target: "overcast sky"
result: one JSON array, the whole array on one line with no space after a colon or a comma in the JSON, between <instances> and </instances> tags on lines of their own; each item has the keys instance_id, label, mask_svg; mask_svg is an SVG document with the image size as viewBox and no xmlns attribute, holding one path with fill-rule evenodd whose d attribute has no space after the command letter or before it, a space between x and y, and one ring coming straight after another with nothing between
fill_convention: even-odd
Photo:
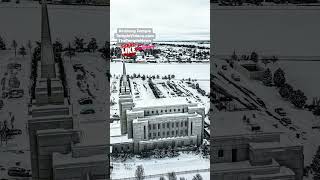
<instances>
[{"instance_id":1,"label":"overcast sky","mask_svg":"<svg viewBox=\"0 0 320 180\"><path fill-rule=\"evenodd\" d=\"M209 0L111 0L111 6L110 10L111 20L110 24L111 26L111 40L114 40L114 34L118 28L153 28L154 33L156 33L156 40L210 40L210 5Z\"/></svg>"}]
</instances>

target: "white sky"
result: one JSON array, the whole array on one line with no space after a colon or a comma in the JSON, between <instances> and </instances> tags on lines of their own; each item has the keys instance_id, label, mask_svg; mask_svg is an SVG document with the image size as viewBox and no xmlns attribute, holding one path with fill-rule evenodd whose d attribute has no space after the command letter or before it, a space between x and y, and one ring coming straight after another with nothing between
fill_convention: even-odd
<instances>
[{"instance_id":1,"label":"white sky","mask_svg":"<svg viewBox=\"0 0 320 180\"><path fill-rule=\"evenodd\" d=\"M153 28L154 33L156 33L156 40L210 40L210 5L209 0L111 0L110 16L111 16L110 22L111 30L111 40L114 40L114 34L118 28Z\"/></svg>"}]
</instances>

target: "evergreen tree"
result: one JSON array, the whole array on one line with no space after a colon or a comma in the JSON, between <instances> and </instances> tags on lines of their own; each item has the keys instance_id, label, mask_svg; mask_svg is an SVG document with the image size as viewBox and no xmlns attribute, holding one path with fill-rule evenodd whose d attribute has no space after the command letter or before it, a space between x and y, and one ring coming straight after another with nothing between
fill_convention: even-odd
<instances>
[{"instance_id":1,"label":"evergreen tree","mask_svg":"<svg viewBox=\"0 0 320 180\"><path fill-rule=\"evenodd\" d=\"M175 172L172 172L168 173L168 180L177 180L177 177Z\"/></svg>"},{"instance_id":2,"label":"evergreen tree","mask_svg":"<svg viewBox=\"0 0 320 180\"><path fill-rule=\"evenodd\" d=\"M26 54L26 50L24 46L23 46L19 48L19 50L18 54L23 56L23 58Z\"/></svg>"},{"instance_id":3,"label":"evergreen tree","mask_svg":"<svg viewBox=\"0 0 320 180\"><path fill-rule=\"evenodd\" d=\"M203 180L202 176L200 174L196 174L193 178L192 180Z\"/></svg>"},{"instance_id":4,"label":"evergreen tree","mask_svg":"<svg viewBox=\"0 0 320 180\"><path fill-rule=\"evenodd\" d=\"M75 56L75 49L73 48L72 47L70 42L68 46L66 49L65 56L69 57L70 61L72 57Z\"/></svg>"},{"instance_id":5,"label":"evergreen tree","mask_svg":"<svg viewBox=\"0 0 320 180\"><path fill-rule=\"evenodd\" d=\"M313 158L311 165L311 169L313 170L314 174L314 180L319 180L320 176L320 146L318 146L318 149L314 157Z\"/></svg>"},{"instance_id":6,"label":"evergreen tree","mask_svg":"<svg viewBox=\"0 0 320 180\"><path fill-rule=\"evenodd\" d=\"M12 47L14 48L15 52L15 57L17 53L17 47L18 45L16 41L14 39L12 42Z\"/></svg>"},{"instance_id":7,"label":"evergreen tree","mask_svg":"<svg viewBox=\"0 0 320 180\"><path fill-rule=\"evenodd\" d=\"M162 178L161 176L159 180L164 180L166 179L162 176Z\"/></svg>"},{"instance_id":8,"label":"evergreen tree","mask_svg":"<svg viewBox=\"0 0 320 180\"><path fill-rule=\"evenodd\" d=\"M266 68L267 64L269 64L269 60L265 58L264 58L261 60L262 62L265 66Z\"/></svg>"},{"instance_id":9,"label":"evergreen tree","mask_svg":"<svg viewBox=\"0 0 320 180\"><path fill-rule=\"evenodd\" d=\"M284 71L280 68L279 68L274 72L274 76L273 78L274 84L278 87L280 87L284 85L286 81L285 76L285 75Z\"/></svg>"},{"instance_id":10,"label":"evergreen tree","mask_svg":"<svg viewBox=\"0 0 320 180\"><path fill-rule=\"evenodd\" d=\"M282 97L287 99L288 98L292 95L293 91L293 90L292 86L286 83L287 84L284 84L281 88L280 86L279 93L281 96Z\"/></svg>"},{"instance_id":11,"label":"evergreen tree","mask_svg":"<svg viewBox=\"0 0 320 180\"><path fill-rule=\"evenodd\" d=\"M87 48L89 51L90 52L95 52L98 48L98 46L95 38L91 38L90 42L88 43Z\"/></svg>"},{"instance_id":12,"label":"evergreen tree","mask_svg":"<svg viewBox=\"0 0 320 180\"><path fill-rule=\"evenodd\" d=\"M100 50L99 48L99 52L101 52L101 57L106 60L110 59L110 45L108 41L106 41L104 45ZM121 57L121 53L120 51L120 55L119 57ZM118 57L118 55L116 56Z\"/></svg>"},{"instance_id":13,"label":"evergreen tree","mask_svg":"<svg viewBox=\"0 0 320 180\"><path fill-rule=\"evenodd\" d=\"M304 106L306 102L307 98L301 90L296 90L295 92L294 90L289 98L291 102L295 107L300 108L304 107Z\"/></svg>"},{"instance_id":14,"label":"evergreen tree","mask_svg":"<svg viewBox=\"0 0 320 180\"><path fill-rule=\"evenodd\" d=\"M6 50L6 46L5 42L1 36L0 37L0 50Z\"/></svg>"},{"instance_id":15,"label":"evergreen tree","mask_svg":"<svg viewBox=\"0 0 320 180\"><path fill-rule=\"evenodd\" d=\"M259 57L257 53L256 52L252 52L250 56L250 60L254 62L258 62Z\"/></svg>"},{"instance_id":16,"label":"evergreen tree","mask_svg":"<svg viewBox=\"0 0 320 180\"><path fill-rule=\"evenodd\" d=\"M270 70L268 67L268 69L264 71L263 77L262 81L264 85L269 86L272 84L272 75Z\"/></svg>"},{"instance_id":17,"label":"evergreen tree","mask_svg":"<svg viewBox=\"0 0 320 180\"><path fill-rule=\"evenodd\" d=\"M272 56L271 60L273 64L278 61L278 57L274 56Z\"/></svg>"},{"instance_id":18,"label":"evergreen tree","mask_svg":"<svg viewBox=\"0 0 320 180\"><path fill-rule=\"evenodd\" d=\"M53 44L53 48L54 52L59 53L61 53L63 50L63 45L60 41L56 40Z\"/></svg>"},{"instance_id":19,"label":"evergreen tree","mask_svg":"<svg viewBox=\"0 0 320 180\"><path fill-rule=\"evenodd\" d=\"M74 43L76 52L84 52L84 48L85 44L84 39L79 37L75 37Z\"/></svg>"},{"instance_id":20,"label":"evergreen tree","mask_svg":"<svg viewBox=\"0 0 320 180\"><path fill-rule=\"evenodd\" d=\"M29 40L27 44L27 47L29 51L29 54L31 57L32 53L32 42Z\"/></svg>"},{"instance_id":21,"label":"evergreen tree","mask_svg":"<svg viewBox=\"0 0 320 180\"><path fill-rule=\"evenodd\" d=\"M234 61L238 60L238 56L237 56L235 51L233 51L233 54L231 56L231 60Z\"/></svg>"}]
</instances>

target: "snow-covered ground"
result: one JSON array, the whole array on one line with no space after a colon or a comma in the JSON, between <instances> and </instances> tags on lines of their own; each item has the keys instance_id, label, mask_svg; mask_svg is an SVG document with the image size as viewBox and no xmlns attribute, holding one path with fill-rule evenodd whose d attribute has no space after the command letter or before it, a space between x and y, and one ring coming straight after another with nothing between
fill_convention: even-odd
<instances>
[{"instance_id":1,"label":"snow-covered ground","mask_svg":"<svg viewBox=\"0 0 320 180\"><path fill-rule=\"evenodd\" d=\"M178 177L185 177L189 180L191 180L190 176L192 177L198 173L202 175L205 180L211 179L209 177L210 160L207 158L202 158L202 156L191 153L181 153L178 157L173 158L153 159L143 159L133 158L124 162L118 161L113 160L112 163L113 169L111 177L113 179L119 179L124 178L135 177L135 171L137 166L142 165L146 176L151 175L156 175L158 178L152 177L146 179L158 179L162 176L166 177L168 172L181 172L181 174L179 173ZM188 171L190 172L183 172Z\"/></svg>"},{"instance_id":2,"label":"snow-covered ground","mask_svg":"<svg viewBox=\"0 0 320 180\"><path fill-rule=\"evenodd\" d=\"M28 104L30 99L29 92L30 63L31 61L29 55L26 55L24 58L19 55L16 57L14 57L14 51L0 51L0 64L1 68L0 75L1 80L4 76L8 82L9 77L16 73L16 76L20 82L20 88L24 90L24 97L15 99L1 98L4 102L4 106L0 111L1 117L8 117L8 113L11 112L15 118L13 124L15 129L20 129L23 133L20 135L16 135L9 139L8 140L7 145L4 141L0 146L0 167L6 168L0 172L0 178L8 178L7 169L10 167L18 166L14 163L20 162L19 167L31 169L30 158L29 143L27 127L28 113ZM21 70L16 70L11 73L7 69L7 63L17 63L21 64ZM9 129L11 127L10 119L8 120ZM3 90L1 85L0 94L2 95ZM6 119L1 118L0 122ZM6 88L8 88L7 83L6 84ZM9 73L6 75L4 74Z\"/></svg>"},{"instance_id":3,"label":"snow-covered ground","mask_svg":"<svg viewBox=\"0 0 320 180\"><path fill-rule=\"evenodd\" d=\"M278 90L274 87L267 87L263 85L261 81L250 80L233 69L229 67L227 71L221 70L221 65L227 63L222 60L217 60L214 62L218 64L218 69L213 66L211 67L214 73L217 77L215 80L215 82L223 87L231 94L244 100L246 99L250 102L256 104L262 111L266 116L266 111L268 111L279 118L281 117L274 112L274 108L282 107L287 114L287 116L292 120L292 124L287 127L281 125L278 120L274 118L270 118L270 120L263 122L270 125L277 124L279 129L284 132L286 136L294 142L298 144L302 144L304 147L304 160L305 166L310 164L317 149L319 144L320 131L316 129L311 129L315 124L319 123L320 118L313 115L312 112L301 109L295 108L290 102L286 101L279 95ZM310 69L304 69L303 72L309 71L306 76L301 76L297 75L292 77L291 75L298 72L291 66L291 70L287 75L287 79L292 82L296 82L295 79L303 85L302 83L308 83L309 80L303 78L311 76L317 72ZM251 95L252 99L247 96L238 89L228 82L218 74L219 71L223 74L229 79L235 83L252 91L256 95ZM232 73L236 73L240 75L242 81L238 82L232 80L231 75ZM259 98L266 104L266 110L253 101ZM270 69L276 69L280 65L276 64L269 64ZM304 87L306 88L312 88L308 90L313 92L312 85ZM299 133L302 137L298 139L296 137L296 133ZM287 63L287 61L284 61L279 64L283 66ZM303 87L296 87L299 83L294 83L295 88L299 88L303 89ZM292 127L297 130L290 129Z\"/></svg>"},{"instance_id":4,"label":"snow-covered ground","mask_svg":"<svg viewBox=\"0 0 320 180\"><path fill-rule=\"evenodd\" d=\"M188 78L195 79L208 80L209 82L210 76L209 77L210 72L210 64L204 63L191 63L193 64L185 63L170 63L172 64L164 63L145 64L131 63L126 63L127 74L131 74L132 75L134 73L138 74L153 75L158 75L162 76L170 74L174 74L176 79L184 79ZM120 75L122 74L122 63L118 62L111 62L110 65L110 72L113 76L113 74Z\"/></svg>"},{"instance_id":5,"label":"snow-covered ground","mask_svg":"<svg viewBox=\"0 0 320 180\"><path fill-rule=\"evenodd\" d=\"M80 121L88 119L100 120L106 120L107 104L107 79L105 73L107 68L106 61L99 56L99 53L78 53L71 60L65 56L64 62L65 70L67 78L69 89L70 98L72 106L73 114L74 115L80 118ZM93 100L93 104L84 105L80 105L78 100L82 98L89 98ZM81 64L84 69L85 75L81 81L78 76L83 76L83 72L80 70L75 71L73 67L76 64ZM91 108L96 112L93 114L82 114L79 112L87 108ZM79 82L82 86L78 87Z\"/></svg>"}]
</instances>

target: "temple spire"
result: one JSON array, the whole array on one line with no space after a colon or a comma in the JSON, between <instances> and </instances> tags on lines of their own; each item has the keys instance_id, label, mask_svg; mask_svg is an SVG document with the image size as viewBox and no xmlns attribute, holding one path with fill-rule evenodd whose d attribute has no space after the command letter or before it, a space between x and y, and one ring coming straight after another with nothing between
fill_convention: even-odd
<instances>
[{"instance_id":1,"label":"temple spire","mask_svg":"<svg viewBox=\"0 0 320 180\"><path fill-rule=\"evenodd\" d=\"M41 78L49 78L47 79L55 78L56 74L55 73L55 65L53 48L51 40L51 36L49 20L47 5L47 1L46 0L42 0L41 29Z\"/></svg>"},{"instance_id":2,"label":"temple spire","mask_svg":"<svg viewBox=\"0 0 320 180\"><path fill-rule=\"evenodd\" d=\"M126 75L126 72L125 63L123 59L123 75L127 76Z\"/></svg>"}]
</instances>

